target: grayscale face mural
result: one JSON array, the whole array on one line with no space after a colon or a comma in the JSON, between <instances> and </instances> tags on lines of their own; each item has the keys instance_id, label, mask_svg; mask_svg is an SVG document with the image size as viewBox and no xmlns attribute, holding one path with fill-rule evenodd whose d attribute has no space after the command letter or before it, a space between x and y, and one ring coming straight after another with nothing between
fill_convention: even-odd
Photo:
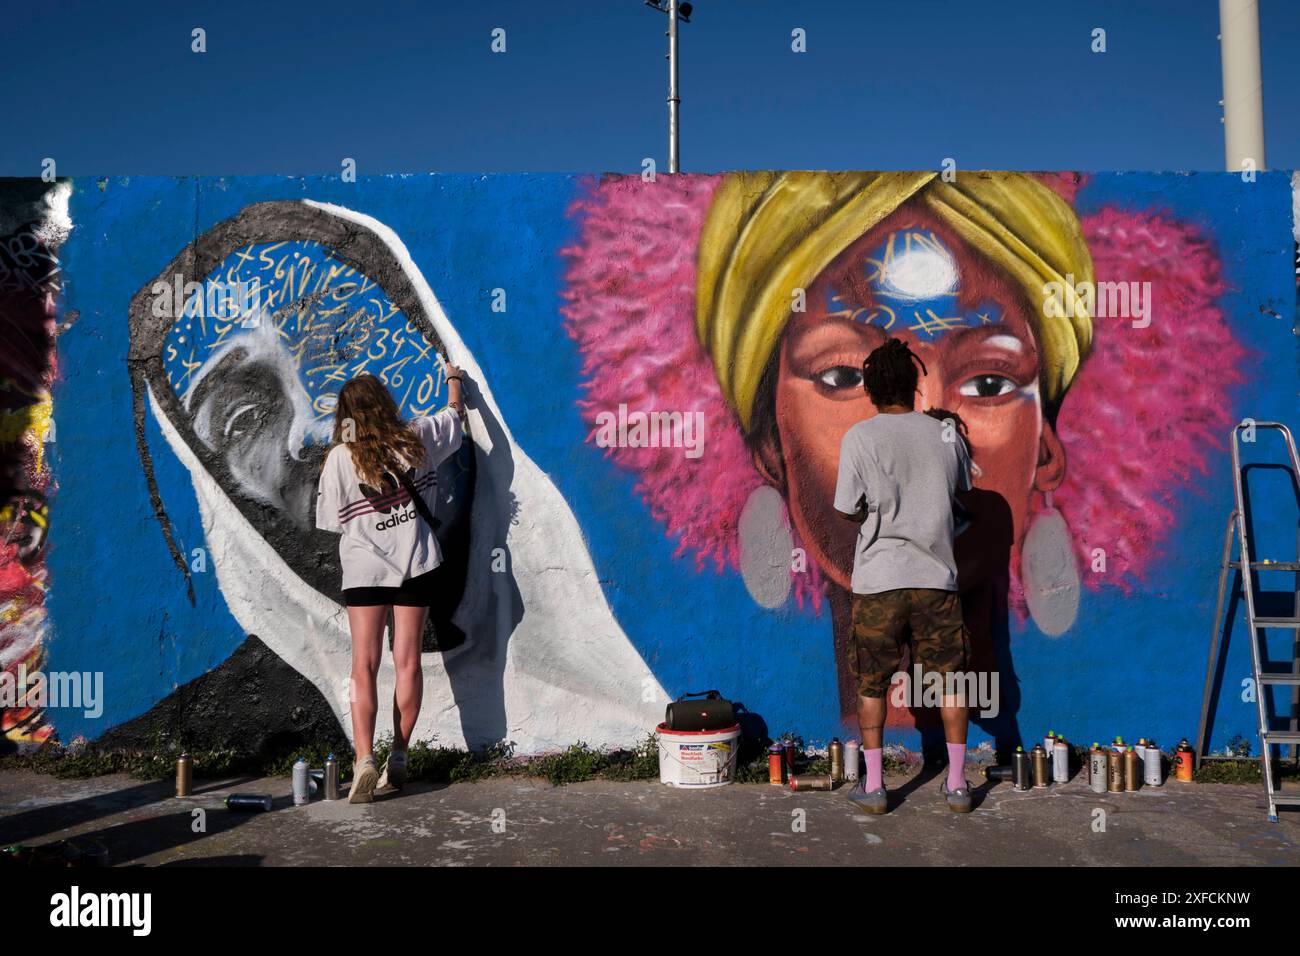
<instances>
[{"instance_id":1,"label":"grayscale face mural","mask_svg":"<svg viewBox=\"0 0 1300 956\"><path fill-rule=\"evenodd\" d=\"M141 428L144 389L225 495L293 571L324 595L339 598L337 538L315 529L313 512L318 476L330 441L337 390L359 372L372 373L387 385L406 418L429 414L445 403L443 348L392 251L367 233L344 229L338 217L305 203L257 203L200 237L136 296L131 311L133 381L137 392L137 429ZM438 533L444 552L442 604L432 612L426 646L448 649L465 638L449 620L463 592L475 458L468 442L439 472ZM169 540L172 530L164 508L157 515ZM152 471L145 448L141 454L147 473Z\"/></svg>"}]
</instances>

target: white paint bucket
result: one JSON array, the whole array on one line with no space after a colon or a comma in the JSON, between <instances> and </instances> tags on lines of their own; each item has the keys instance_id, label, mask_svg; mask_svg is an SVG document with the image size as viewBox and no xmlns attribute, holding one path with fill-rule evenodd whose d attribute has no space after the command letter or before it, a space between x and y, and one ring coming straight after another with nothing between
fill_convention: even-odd
<instances>
[{"instance_id":1,"label":"white paint bucket","mask_svg":"<svg viewBox=\"0 0 1300 956\"><path fill-rule=\"evenodd\" d=\"M658 736L660 779L663 784L683 788L711 788L731 784L735 778L738 746L741 733L740 724L719 730L697 731L674 731L661 724L655 729Z\"/></svg>"}]
</instances>

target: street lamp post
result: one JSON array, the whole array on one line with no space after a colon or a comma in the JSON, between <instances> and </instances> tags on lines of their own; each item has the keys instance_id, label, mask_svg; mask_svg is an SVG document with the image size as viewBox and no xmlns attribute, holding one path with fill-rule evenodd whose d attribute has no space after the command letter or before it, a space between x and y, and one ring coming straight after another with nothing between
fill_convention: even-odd
<instances>
[{"instance_id":1,"label":"street lamp post","mask_svg":"<svg viewBox=\"0 0 1300 956\"><path fill-rule=\"evenodd\" d=\"M680 99L678 83L678 22L688 22L693 8L692 3L675 0L645 0L646 5L668 15L668 36L669 84L668 103L669 111L668 152L669 173L679 173L679 117Z\"/></svg>"}]
</instances>

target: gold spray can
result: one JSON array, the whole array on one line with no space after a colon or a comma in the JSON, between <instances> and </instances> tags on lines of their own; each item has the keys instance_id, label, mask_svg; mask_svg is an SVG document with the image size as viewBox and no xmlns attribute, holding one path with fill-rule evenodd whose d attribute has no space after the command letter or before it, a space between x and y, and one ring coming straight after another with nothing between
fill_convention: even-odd
<instances>
[{"instance_id":1,"label":"gold spray can","mask_svg":"<svg viewBox=\"0 0 1300 956\"><path fill-rule=\"evenodd\" d=\"M192 789L192 761L190 756L187 752L183 752L177 762L176 769L176 797L185 797L191 795Z\"/></svg>"},{"instance_id":2,"label":"gold spray can","mask_svg":"<svg viewBox=\"0 0 1300 956\"><path fill-rule=\"evenodd\" d=\"M1107 792L1122 792L1124 788L1124 764L1123 755L1118 751L1112 748L1107 751L1106 757L1107 761Z\"/></svg>"},{"instance_id":3,"label":"gold spray can","mask_svg":"<svg viewBox=\"0 0 1300 956\"><path fill-rule=\"evenodd\" d=\"M834 789L834 783L830 775L804 775L800 776L791 776L789 783L790 789L797 792L810 791L829 791Z\"/></svg>"},{"instance_id":4,"label":"gold spray can","mask_svg":"<svg viewBox=\"0 0 1300 956\"><path fill-rule=\"evenodd\" d=\"M1138 790L1141 784L1143 770L1141 761L1135 749L1131 745L1123 755L1124 767L1124 789L1131 792Z\"/></svg>"},{"instance_id":5,"label":"gold spray can","mask_svg":"<svg viewBox=\"0 0 1300 956\"><path fill-rule=\"evenodd\" d=\"M1049 781L1047 753L1044 746L1040 743L1035 745L1031 753L1033 788L1047 788Z\"/></svg>"},{"instance_id":6,"label":"gold spray can","mask_svg":"<svg viewBox=\"0 0 1300 956\"><path fill-rule=\"evenodd\" d=\"M835 783L842 782L844 778L844 747L837 737L831 740L828 746L828 753L830 768L830 776Z\"/></svg>"}]
</instances>

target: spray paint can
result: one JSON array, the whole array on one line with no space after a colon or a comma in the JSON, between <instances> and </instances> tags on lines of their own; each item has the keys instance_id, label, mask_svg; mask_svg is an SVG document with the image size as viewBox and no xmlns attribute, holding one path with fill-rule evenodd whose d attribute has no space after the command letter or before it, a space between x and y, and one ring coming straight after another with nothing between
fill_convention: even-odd
<instances>
[{"instance_id":1,"label":"spray paint can","mask_svg":"<svg viewBox=\"0 0 1300 956\"><path fill-rule=\"evenodd\" d=\"M1144 760L1146 746L1147 746L1146 738L1140 738L1136 745L1134 747L1140 761Z\"/></svg>"},{"instance_id":2,"label":"spray paint can","mask_svg":"<svg viewBox=\"0 0 1300 956\"><path fill-rule=\"evenodd\" d=\"M1054 743L1052 765L1053 781L1057 783L1067 783L1069 779L1069 748L1068 744L1063 736L1058 736Z\"/></svg>"},{"instance_id":3,"label":"spray paint can","mask_svg":"<svg viewBox=\"0 0 1300 956\"><path fill-rule=\"evenodd\" d=\"M1148 742L1144 755L1144 785L1149 786L1162 786L1162 754L1154 740Z\"/></svg>"},{"instance_id":4,"label":"spray paint can","mask_svg":"<svg viewBox=\"0 0 1300 956\"><path fill-rule=\"evenodd\" d=\"M1089 753L1089 786L1093 793L1107 793L1107 755L1098 742L1094 742Z\"/></svg>"},{"instance_id":5,"label":"spray paint can","mask_svg":"<svg viewBox=\"0 0 1300 956\"><path fill-rule=\"evenodd\" d=\"M230 810L250 812L255 811L270 811L272 807L272 797L268 794L231 794L226 798L225 805Z\"/></svg>"},{"instance_id":6,"label":"spray paint can","mask_svg":"<svg viewBox=\"0 0 1300 956\"><path fill-rule=\"evenodd\" d=\"M1194 752L1187 739L1183 738L1176 748L1174 759L1176 771L1176 779L1190 783L1193 779L1194 761Z\"/></svg>"},{"instance_id":7,"label":"spray paint can","mask_svg":"<svg viewBox=\"0 0 1300 956\"><path fill-rule=\"evenodd\" d=\"M784 747L780 742L775 742L768 747L769 763L769 784L779 786L784 785Z\"/></svg>"},{"instance_id":8,"label":"spray paint can","mask_svg":"<svg viewBox=\"0 0 1300 956\"><path fill-rule=\"evenodd\" d=\"M1014 768L1010 765L998 765L996 766L987 766L983 769L983 773L986 780L992 782L1013 782Z\"/></svg>"},{"instance_id":9,"label":"spray paint can","mask_svg":"<svg viewBox=\"0 0 1300 956\"><path fill-rule=\"evenodd\" d=\"M334 754L330 753L327 757L324 770L324 787L326 800L339 800L339 770L337 761Z\"/></svg>"},{"instance_id":10,"label":"spray paint can","mask_svg":"<svg viewBox=\"0 0 1300 956\"><path fill-rule=\"evenodd\" d=\"M797 753L797 748L795 744L792 740L787 740L784 745L785 763L787 777L793 776L795 772L795 765Z\"/></svg>"},{"instance_id":11,"label":"spray paint can","mask_svg":"<svg viewBox=\"0 0 1300 956\"><path fill-rule=\"evenodd\" d=\"M1122 792L1124 788L1124 766L1122 753L1112 747L1107 750L1106 756L1107 764L1107 792Z\"/></svg>"},{"instance_id":12,"label":"spray paint can","mask_svg":"<svg viewBox=\"0 0 1300 956\"><path fill-rule=\"evenodd\" d=\"M176 797L189 797L192 793L193 769L191 757L187 752L183 752L178 759L176 767Z\"/></svg>"},{"instance_id":13,"label":"spray paint can","mask_svg":"<svg viewBox=\"0 0 1300 956\"><path fill-rule=\"evenodd\" d=\"M844 754L844 780L854 782L860 778L861 754L860 743L856 740L851 739L845 743Z\"/></svg>"},{"instance_id":14,"label":"spray paint can","mask_svg":"<svg viewBox=\"0 0 1300 956\"><path fill-rule=\"evenodd\" d=\"M830 775L804 775L799 777L791 776L790 781L790 789L797 792L812 791L828 791L834 789L834 782Z\"/></svg>"},{"instance_id":15,"label":"spray paint can","mask_svg":"<svg viewBox=\"0 0 1300 956\"><path fill-rule=\"evenodd\" d=\"M830 769L830 775L833 781L838 782L844 780L844 759L843 746L837 737L833 737L828 746L828 758Z\"/></svg>"},{"instance_id":16,"label":"spray paint can","mask_svg":"<svg viewBox=\"0 0 1300 956\"><path fill-rule=\"evenodd\" d=\"M1054 731L1049 730L1045 736L1043 742L1043 747L1046 753L1049 772L1051 768L1051 763L1054 751L1054 747L1056 736Z\"/></svg>"},{"instance_id":17,"label":"spray paint can","mask_svg":"<svg viewBox=\"0 0 1300 956\"><path fill-rule=\"evenodd\" d=\"M1130 747L1124 755L1124 774L1125 790L1131 792L1137 791L1140 787L1143 769L1142 763L1134 747Z\"/></svg>"},{"instance_id":18,"label":"spray paint can","mask_svg":"<svg viewBox=\"0 0 1300 956\"><path fill-rule=\"evenodd\" d=\"M1030 754L1032 765L1032 780L1035 789L1048 787L1049 778L1047 752L1042 744L1036 744Z\"/></svg>"},{"instance_id":19,"label":"spray paint can","mask_svg":"<svg viewBox=\"0 0 1300 956\"><path fill-rule=\"evenodd\" d=\"M1031 789L1032 784L1032 771L1030 755L1024 751L1022 747L1018 746L1012 758L1012 780L1014 789L1023 791Z\"/></svg>"},{"instance_id":20,"label":"spray paint can","mask_svg":"<svg viewBox=\"0 0 1300 956\"><path fill-rule=\"evenodd\" d=\"M293 802L295 806L307 804L309 797L309 767L305 759L301 757L294 764L292 770L292 784Z\"/></svg>"}]
</instances>

